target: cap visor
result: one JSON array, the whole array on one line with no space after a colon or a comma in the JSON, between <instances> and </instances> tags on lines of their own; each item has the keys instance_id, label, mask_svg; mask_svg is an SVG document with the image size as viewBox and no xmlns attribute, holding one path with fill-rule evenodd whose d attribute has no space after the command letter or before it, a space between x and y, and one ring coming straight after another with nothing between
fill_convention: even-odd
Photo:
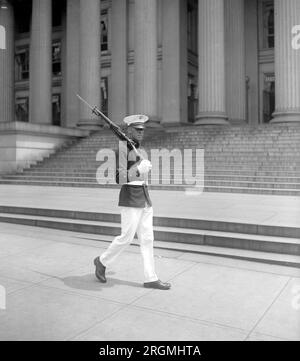
<instances>
[{"instance_id":1,"label":"cap visor","mask_svg":"<svg viewBox=\"0 0 300 361\"><path fill-rule=\"evenodd\" d=\"M143 125L134 125L133 123L132 127L136 129L145 129L145 126Z\"/></svg>"}]
</instances>

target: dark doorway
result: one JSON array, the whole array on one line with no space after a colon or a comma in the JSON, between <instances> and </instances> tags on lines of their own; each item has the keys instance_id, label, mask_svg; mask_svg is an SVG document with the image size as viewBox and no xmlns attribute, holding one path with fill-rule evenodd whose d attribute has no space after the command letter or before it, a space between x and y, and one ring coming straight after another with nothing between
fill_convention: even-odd
<instances>
[{"instance_id":1,"label":"dark doorway","mask_svg":"<svg viewBox=\"0 0 300 361\"><path fill-rule=\"evenodd\" d=\"M269 123L272 118L272 115L275 110L275 78L274 74L265 74L264 84L263 97L263 123Z\"/></svg>"}]
</instances>

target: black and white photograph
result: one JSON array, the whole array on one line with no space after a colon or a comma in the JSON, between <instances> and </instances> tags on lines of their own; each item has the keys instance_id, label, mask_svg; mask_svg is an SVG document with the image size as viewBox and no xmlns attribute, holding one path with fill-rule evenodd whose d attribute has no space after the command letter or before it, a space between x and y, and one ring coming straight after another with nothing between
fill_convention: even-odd
<instances>
[{"instance_id":1,"label":"black and white photograph","mask_svg":"<svg viewBox=\"0 0 300 361\"><path fill-rule=\"evenodd\" d=\"M245 341L242 345L262 344L266 341L300 341L300 0L0 0L0 341L95 341L98 345L95 359L117 357L124 359L153 356L191 357L204 360L206 341Z\"/></svg>"}]
</instances>

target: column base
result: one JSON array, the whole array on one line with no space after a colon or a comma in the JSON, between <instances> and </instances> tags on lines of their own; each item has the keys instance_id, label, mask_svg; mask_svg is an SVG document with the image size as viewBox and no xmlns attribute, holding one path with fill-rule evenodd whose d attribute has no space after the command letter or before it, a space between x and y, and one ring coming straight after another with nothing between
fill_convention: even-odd
<instances>
[{"instance_id":1,"label":"column base","mask_svg":"<svg viewBox=\"0 0 300 361\"><path fill-rule=\"evenodd\" d=\"M196 117L195 125L230 125L230 124L227 119L228 119L225 113L213 112L206 112L208 113L201 112L203 113L199 113Z\"/></svg>"},{"instance_id":2,"label":"column base","mask_svg":"<svg viewBox=\"0 0 300 361\"><path fill-rule=\"evenodd\" d=\"M149 119L147 123L146 122L146 127L149 129L155 129L160 130L158 129L163 129L163 126L161 125L160 118L156 116L149 116Z\"/></svg>"},{"instance_id":3,"label":"column base","mask_svg":"<svg viewBox=\"0 0 300 361\"><path fill-rule=\"evenodd\" d=\"M102 130L104 125L102 120L98 119L82 119L77 123L77 127L81 129L92 130Z\"/></svg>"},{"instance_id":4,"label":"column base","mask_svg":"<svg viewBox=\"0 0 300 361\"><path fill-rule=\"evenodd\" d=\"M182 126L189 126L194 124L191 122L182 121L180 122L163 122L161 123L162 125L165 129L168 128L172 128Z\"/></svg>"},{"instance_id":5,"label":"column base","mask_svg":"<svg viewBox=\"0 0 300 361\"><path fill-rule=\"evenodd\" d=\"M230 126L231 125L237 125L241 126L245 125L246 127L247 123L245 119L229 119Z\"/></svg>"},{"instance_id":6,"label":"column base","mask_svg":"<svg viewBox=\"0 0 300 361\"><path fill-rule=\"evenodd\" d=\"M149 116L149 120L146 123L145 136L145 140L148 140L154 137L159 133L164 133L165 131L164 127L161 123L159 118L157 117Z\"/></svg>"},{"instance_id":7,"label":"column base","mask_svg":"<svg viewBox=\"0 0 300 361\"><path fill-rule=\"evenodd\" d=\"M273 124L276 123L289 123L287 122L299 123L300 126L300 112L298 111L294 111L296 112L276 112L271 115L273 115L273 119L269 122Z\"/></svg>"}]
</instances>

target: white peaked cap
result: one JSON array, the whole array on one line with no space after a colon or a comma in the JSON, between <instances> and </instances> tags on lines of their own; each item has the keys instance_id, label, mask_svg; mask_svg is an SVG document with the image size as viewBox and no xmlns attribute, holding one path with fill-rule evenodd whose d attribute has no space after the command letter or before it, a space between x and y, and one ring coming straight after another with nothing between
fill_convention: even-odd
<instances>
[{"instance_id":1,"label":"white peaked cap","mask_svg":"<svg viewBox=\"0 0 300 361\"><path fill-rule=\"evenodd\" d=\"M145 124L149 119L149 117L145 115L139 114L137 115L133 115L127 116L122 120L128 125L126 126L131 126L139 128L144 128Z\"/></svg>"}]
</instances>

